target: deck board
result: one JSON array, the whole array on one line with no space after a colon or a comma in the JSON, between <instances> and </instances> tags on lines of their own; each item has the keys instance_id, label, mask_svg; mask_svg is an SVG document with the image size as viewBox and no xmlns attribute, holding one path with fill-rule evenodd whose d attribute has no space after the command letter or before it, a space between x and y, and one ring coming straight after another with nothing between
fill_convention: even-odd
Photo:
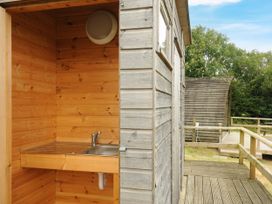
<instances>
[{"instance_id":1,"label":"deck board","mask_svg":"<svg viewBox=\"0 0 272 204\"><path fill-rule=\"evenodd\" d=\"M247 167L243 165L235 164L237 163L198 161L185 161L185 168L183 188L186 190L183 192L183 198L181 203L192 204L253 204L265 204L272 203L271 195L269 193L265 188L260 182L256 180L252 180L248 179L249 171Z\"/></svg>"},{"instance_id":2,"label":"deck board","mask_svg":"<svg viewBox=\"0 0 272 204\"><path fill-rule=\"evenodd\" d=\"M242 201L238 193L232 180L230 179L226 179L227 187L228 190L230 195L233 202L233 203L238 204L242 204Z\"/></svg>"},{"instance_id":3,"label":"deck board","mask_svg":"<svg viewBox=\"0 0 272 204\"><path fill-rule=\"evenodd\" d=\"M220 188L222 200L224 204L231 204L233 203L231 197L230 192L228 190L226 179L219 178L218 180Z\"/></svg>"},{"instance_id":4,"label":"deck board","mask_svg":"<svg viewBox=\"0 0 272 204\"><path fill-rule=\"evenodd\" d=\"M203 203L203 184L202 186L203 179L202 181L202 176L196 176L195 179L195 190L194 203L204 204Z\"/></svg>"},{"instance_id":5,"label":"deck board","mask_svg":"<svg viewBox=\"0 0 272 204\"><path fill-rule=\"evenodd\" d=\"M212 191L211 189L210 178L208 177L203 177L203 198L204 204L208 204L213 203Z\"/></svg>"},{"instance_id":6,"label":"deck board","mask_svg":"<svg viewBox=\"0 0 272 204\"><path fill-rule=\"evenodd\" d=\"M210 178L212 193L214 203L220 204L224 203L222 201L220 190L219 187L218 179L213 177L211 178Z\"/></svg>"},{"instance_id":7,"label":"deck board","mask_svg":"<svg viewBox=\"0 0 272 204\"><path fill-rule=\"evenodd\" d=\"M194 199L194 191L195 193L194 184L194 176L188 175L187 184L186 190L187 188L188 190L185 197L185 203L188 204L193 204L194 202L193 203Z\"/></svg>"},{"instance_id":8,"label":"deck board","mask_svg":"<svg viewBox=\"0 0 272 204\"><path fill-rule=\"evenodd\" d=\"M236 179L237 180L233 180L233 182L241 199L242 203L251 204L252 204L252 202L245 189L244 189L242 184L240 180Z\"/></svg>"},{"instance_id":9,"label":"deck board","mask_svg":"<svg viewBox=\"0 0 272 204\"><path fill-rule=\"evenodd\" d=\"M242 183L248 194L254 204L260 204L262 203L258 196L254 190L251 186L248 180L243 180Z\"/></svg>"}]
</instances>

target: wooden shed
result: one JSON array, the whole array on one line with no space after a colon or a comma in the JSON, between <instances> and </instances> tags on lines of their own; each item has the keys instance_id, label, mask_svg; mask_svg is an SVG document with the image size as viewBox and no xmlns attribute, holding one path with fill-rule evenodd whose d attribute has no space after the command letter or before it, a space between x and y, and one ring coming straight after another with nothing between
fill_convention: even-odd
<instances>
[{"instance_id":1,"label":"wooden shed","mask_svg":"<svg viewBox=\"0 0 272 204\"><path fill-rule=\"evenodd\" d=\"M227 126L229 121L230 115L230 94L230 88L231 78L186 78L185 110L185 124L189 126L194 125L197 123L201 126ZM219 142L219 137L220 135L218 130L199 130L197 133L197 140L203 142ZM186 133L186 141L192 141L192 133L188 130Z\"/></svg>"},{"instance_id":2,"label":"wooden shed","mask_svg":"<svg viewBox=\"0 0 272 204\"><path fill-rule=\"evenodd\" d=\"M184 105L179 101L184 101L184 47L191 42L187 0L0 0L0 7L0 151L0 204L64 204L68 203L127 204L178 204L181 178L183 154L183 113Z\"/></svg>"}]
</instances>

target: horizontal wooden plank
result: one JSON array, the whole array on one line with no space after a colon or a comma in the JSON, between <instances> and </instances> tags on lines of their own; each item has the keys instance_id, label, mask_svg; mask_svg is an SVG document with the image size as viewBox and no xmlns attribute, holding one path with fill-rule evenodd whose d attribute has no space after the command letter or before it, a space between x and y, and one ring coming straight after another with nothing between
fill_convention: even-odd
<instances>
[{"instance_id":1,"label":"horizontal wooden plank","mask_svg":"<svg viewBox=\"0 0 272 204\"><path fill-rule=\"evenodd\" d=\"M121 191L121 196L120 200L122 204L137 204L141 203L146 204L152 204L152 191L141 190L137 189L126 189L122 188Z\"/></svg>"},{"instance_id":2,"label":"horizontal wooden plank","mask_svg":"<svg viewBox=\"0 0 272 204\"><path fill-rule=\"evenodd\" d=\"M121 11L120 16L120 28L121 30L128 29L150 28L153 26L153 11L151 7L150 9L146 9L134 10Z\"/></svg>"},{"instance_id":3,"label":"horizontal wooden plank","mask_svg":"<svg viewBox=\"0 0 272 204\"><path fill-rule=\"evenodd\" d=\"M215 148L230 149L236 149L238 148L238 144L231 144L215 143L199 142L185 142L185 146L188 147L195 147L210 148Z\"/></svg>"},{"instance_id":4,"label":"horizontal wooden plank","mask_svg":"<svg viewBox=\"0 0 272 204\"><path fill-rule=\"evenodd\" d=\"M132 169L134 170L128 169L122 169L120 170L121 178L121 184L122 188L140 189L145 190L152 190L153 183L152 180L152 171L146 170L140 170Z\"/></svg>"},{"instance_id":5,"label":"horizontal wooden plank","mask_svg":"<svg viewBox=\"0 0 272 204\"><path fill-rule=\"evenodd\" d=\"M20 13L31 12L48 10L65 8L70 7L76 7L83 6L94 5L110 3L115 3L119 1L115 0L100 0L99 2L95 0L81 0L75 1L63 0L65 1L49 2L44 2L31 4L21 5L9 6L11 7L6 8L7 11L11 13Z\"/></svg>"},{"instance_id":6,"label":"horizontal wooden plank","mask_svg":"<svg viewBox=\"0 0 272 204\"><path fill-rule=\"evenodd\" d=\"M151 69L153 66L153 51L149 49L144 49L146 50L125 50L127 51L121 50L120 55L120 69L149 69L147 68Z\"/></svg>"},{"instance_id":7,"label":"horizontal wooden plank","mask_svg":"<svg viewBox=\"0 0 272 204\"><path fill-rule=\"evenodd\" d=\"M171 120L172 114L171 108L164 108L160 109L156 109L156 114L155 127L157 127L166 122L170 120Z\"/></svg>"},{"instance_id":8,"label":"horizontal wooden plank","mask_svg":"<svg viewBox=\"0 0 272 204\"><path fill-rule=\"evenodd\" d=\"M171 133L172 129L172 125L170 120L162 124L158 127L156 129L156 134L154 139L155 141L155 146L158 146L161 142L163 140Z\"/></svg>"},{"instance_id":9,"label":"horizontal wooden plank","mask_svg":"<svg viewBox=\"0 0 272 204\"><path fill-rule=\"evenodd\" d=\"M142 109L147 108L152 108L153 106L153 91L151 90L121 90L120 95L120 106L122 109L131 108L138 108Z\"/></svg>"},{"instance_id":10,"label":"horizontal wooden plank","mask_svg":"<svg viewBox=\"0 0 272 204\"><path fill-rule=\"evenodd\" d=\"M148 48L152 48L153 42L153 30L151 29L143 29L139 30L127 30L121 31L120 38L120 48L123 49L131 49Z\"/></svg>"},{"instance_id":11,"label":"horizontal wooden plank","mask_svg":"<svg viewBox=\"0 0 272 204\"><path fill-rule=\"evenodd\" d=\"M169 94L172 94L172 83L165 78L160 74L156 72L155 77L156 75L156 89Z\"/></svg>"},{"instance_id":12,"label":"horizontal wooden plank","mask_svg":"<svg viewBox=\"0 0 272 204\"><path fill-rule=\"evenodd\" d=\"M170 82L172 81L172 72L162 60L158 55L157 53L155 56L155 68L157 71L158 72Z\"/></svg>"},{"instance_id":13,"label":"horizontal wooden plank","mask_svg":"<svg viewBox=\"0 0 272 204\"><path fill-rule=\"evenodd\" d=\"M156 108L164 108L171 107L172 105L172 96L168 94L162 93L164 92L156 91Z\"/></svg>"},{"instance_id":14,"label":"horizontal wooden plank","mask_svg":"<svg viewBox=\"0 0 272 204\"><path fill-rule=\"evenodd\" d=\"M129 129L152 129L152 110L142 110L138 109L140 110L121 110L120 117L121 117L120 119L121 121L120 128Z\"/></svg>"},{"instance_id":15,"label":"horizontal wooden plank","mask_svg":"<svg viewBox=\"0 0 272 204\"><path fill-rule=\"evenodd\" d=\"M79 171L94 172L115 173L119 173L119 161L118 157L113 157L93 156L71 155L57 154L59 155L49 154L33 154L21 153L21 166L24 168L33 168L52 169L56 170Z\"/></svg>"},{"instance_id":16,"label":"horizontal wooden plank","mask_svg":"<svg viewBox=\"0 0 272 204\"><path fill-rule=\"evenodd\" d=\"M73 127L77 126L82 127L93 127L91 126L100 127L105 127L109 128L114 127L118 127L119 125L119 116L94 116L96 117L88 116L76 116L72 117L68 116L57 116L57 123L59 127Z\"/></svg>"},{"instance_id":17,"label":"horizontal wooden plank","mask_svg":"<svg viewBox=\"0 0 272 204\"><path fill-rule=\"evenodd\" d=\"M152 149L152 143L153 139L152 132L151 130L145 130L147 131L141 130L121 130L120 140L122 141L122 146L123 146L127 148L144 149Z\"/></svg>"},{"instance_id":18,"label":"horizontal wooden plank","mask_svg":"<svg viewBox=\"0 0 272 204\"><path fill-rule=\"evenodd\" d=\"M137 150L129 149L125 152L121 152L120 155L120 166L121 168L138 169L147 169L152 170L153 166L152 151L148 150L150 151Z\"/></svg>"},{"instance_id":19,"label":"horizontal wooden plank","mask_svg":"<svg viewBox=\"0 0 272 204\"><path fill-rule=\"evenodd\" d=\"M153 77L152 75L153 73L151 69L146 69L144 70L121 70L120 75L120 88L123 89L151 89L153 85Z\"/></svg>"},{"instance_id":20,"label":"horizontal wooden plank","mask_svg":"<svg viewBox=\"0 0 272 204\"><path fill-rule=\"evenodd\" d=\"M132 9L137 9L141 8L152 7L153 3L153 1L151 0L123 0L121 6L121 10Z\"/></svg>"}]
</instances>

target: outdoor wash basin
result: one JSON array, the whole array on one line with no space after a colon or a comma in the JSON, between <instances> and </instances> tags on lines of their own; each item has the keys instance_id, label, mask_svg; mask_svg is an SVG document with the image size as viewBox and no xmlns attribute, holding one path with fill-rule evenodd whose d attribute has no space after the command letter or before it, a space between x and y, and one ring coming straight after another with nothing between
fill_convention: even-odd
<instances>
[{"instance_id":1,"label":"outdoor wash basin","mask_svg":"<svg viewBox=\"0 0 272 204\"><path fill-rule=\"evenodd\" d=\"M94 147L91 147L85 151L85 154L93 155L110 156L117 156L119 151L119 146L117 145L105 145L101 144L100 146L99 144Z\"/></svg>"}]
</instances>

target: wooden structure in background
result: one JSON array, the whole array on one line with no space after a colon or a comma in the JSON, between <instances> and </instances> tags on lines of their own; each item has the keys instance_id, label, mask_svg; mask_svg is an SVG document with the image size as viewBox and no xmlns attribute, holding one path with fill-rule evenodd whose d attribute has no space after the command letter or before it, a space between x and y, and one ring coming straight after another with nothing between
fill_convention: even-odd
<instances>
[{"instance_id":1,"label":"wooden structure in background","mask_svg":"<svg viewBox=\"0 0 272 204\"><path fill-rule=\"evenodd\" d=\"M190 126L195 124L195 122L202 126L217 126L220 124L224 126L228 125L228 120L230 116L229 103L230 79L204 78L186 78L185 111L185 124ZM209 131L205 130L203 131L198 131L197 140L203 142L219 142L219 135L220 135L218 131ZM185 133L186 141L192 141L191 133Z\"/></svg>"},{"instance_id":2,"label":"wooden structure in background","mask_svg":"<svg viewBox=\"0 0 272 204\"><path fill-rule=\"evenodd\" d=\"M95 0L74 1L66 0L51 1L43 0L1 0L0 39L5 48L0 51L1 60L1 96L5 102L0 104L0 132L1 158L5 162L0 166L1 184L0 200L5 204L36 203L99 203L107 204L128 203L132 204L179 203L180 175L183 165L180 159L183 141L182 133L184 110L183 101L184 87L184 47L191 42L187 0L164 0L160 2L151 0L132 1L104 0L99 1ZM54 142L90 142L90 133L99 129L102 133L98 143L120 144L122 151L119 156L118 173L109 171L106 176L107 184L103 191L99 190L97 185L98 179L97 173L89 172L53 170L38 168L20 153L25 149ZM103 46L95 45L88 40L85 31L85 25L88 15L99 9L107 9L119 19L119 33L113 41ZM168 19L168 26L171 37L169 41L170 48L167 58L158 46L159 38L159 13L163 8ZM21 164L30 166L36 168L22 168Z\"/></svg>"}]
</instances>

